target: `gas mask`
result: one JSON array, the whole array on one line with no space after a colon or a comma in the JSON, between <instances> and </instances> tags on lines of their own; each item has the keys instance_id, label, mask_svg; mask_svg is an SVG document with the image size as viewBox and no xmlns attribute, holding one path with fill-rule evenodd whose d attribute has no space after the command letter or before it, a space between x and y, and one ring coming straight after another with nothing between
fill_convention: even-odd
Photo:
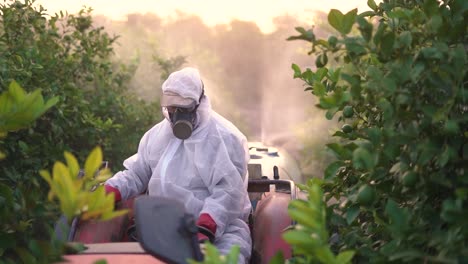
<instances>
[{"instance_id":1,"label":"gas mask","mask_svg":"<svg viewBox=\"0 0 468 264\"><path fill-rule=\"evenodd\" d=\"M190 137L195 126L197 117L196 112L198 105L194 109L190 109L177 107L172 107L171 111L169 111L168 107L163 107L163 114L166 118L171 124L174 136L182 140L184 140Z\"/></svg>"}]
</instances>

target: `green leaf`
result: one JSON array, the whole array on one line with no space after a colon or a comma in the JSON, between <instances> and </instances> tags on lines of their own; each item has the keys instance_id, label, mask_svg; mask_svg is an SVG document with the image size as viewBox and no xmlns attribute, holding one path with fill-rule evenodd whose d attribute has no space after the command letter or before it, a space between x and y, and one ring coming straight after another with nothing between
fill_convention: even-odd
<instances>
[{"instance_id":1,"label":"green leaf","mask_svg":"<svg viewBox=\"0 0 468 264\"><path fill-rule=\"evenodd\" d=\"M393 108L392 104L387 100L385 98L381 98L378 102L378 106L380 107L383 112L383 117L385 121L389 121L392 120L394 111Z\"/></svg>"},{"instance_id":2,"label":"green leaf","mask_svg":"<svg viewBox=\"0 0 468 264\"><path fill-rule=\"evenodd\" d=\"M421 142L419 146L420 152L418 159L418 163L422 165L425 165L434 158L434 156L438 154L440 150L436 145L431 142Z\"/></svg>"},{"instance_id":3,"label":"green leaf","mask_svg":"<svg viewBox=\"0 0 468 264\"><path fill-rule=\"evenodd\" d=\"M285 262L285 261L282 251L278 251L273 257L273 258L270 259L269 264L284 264Z\"/></svg>"},{"instance_id":4,"label":"green leaf","mask_svg":"<svg viewBox=\"0 0 468 264\"><path fill-rule=\"evenodd\" d=\"M293 65L291 66L294 72L294 78L300 78L302 75L301 70L299 66L295 64L291 64Z\"/></svg>"},{"instance_id":5,"label":"green leaf","mask_svg":"<svg viewBox=\"0 0 468 264\"><path fill-rule=\"evenodd\" d=\"M359 86L360 84L360 76L345 74L347 73L342 73L341 76L343 80L347 82L352 86Z\"/></svg>"},{"instance_id":6,"label":"green leaf","mask_svg":"<svg viewBox=\"0 0 468 264\"><path fill-rule=\"evenodd\" d=\"M307 68L306 71L305 70L302 74L301 80L302 79L307 83L311 85L315 79L315 73L310 70L312 69Z\"/></svg>"},{"instance_id":7,"label":"green leaf","mask_svg":"<svg viewBox=\"0 0 468 264\"><path fill-rule=\"evenodd\" d=\"M359 214L360 212L359 206L355 206L348 208L348 210L346 212L346 220L349 226L353 221L354 221Z\"/></svg>"},{"instance_id":8,"label":"green leaf","mask_svg":"<svg viewBox=\"0 0 468 264\"><path fill-rule=\"evenodd\" d=\"M336 68L338 69L331 69L327 72L329 72L329 79L333 82L338 82L340 76L341 70L341 68Z\"/></svg>"},{"instance_id":9,"label":"green leaf","mask_svg":"<svg viewBox=\"0 0 468 264\"><path fill-rule=\"evenodd\" d=\"M372 10L376 11L378 7L374 0L368 0L367 3L367 4Z\"/></svg>"},{"instance_id":10,"label":"green leaf","mask_svg":"<svg viewBox=\"0 0 468 264\"><path fill-rule=\"evenodd\" d=\"M387 32L383 34L380 45L381 49L380 50L383 55L387 56L387 57L391 55L393 51L395 40L395 36L393 32Z\"/></svg>"},{"instance_id":11,"label":"green leaf","mask_svg":"<svg viewBox=\"0 0 468 264\"><path fill-rule=\"evenodd\" d=\"M70 242L65 244L65 252L66 252L70 254L76 254L82 252L88 248L82 243L78 242Z\"/></svg>"},{"instance_id":12,"label":"green leaf","mask_svg":"<svg viewBox=\"0 0 468 264\"><path fill-rule=\"evenodd\" d=\"M457 188L455 192L458 199L463 200L465 200L468 196L468 188Z\"/></svg>"},{"instance_id":13,"label":"green leaf","mask_svg":"<svg viewBox=\"0 0 468 264\"><path fill-rule=\"evenodd\" d=\"M305 34L306 32L306 30L302 27L295 27L295 30L302 34Z\"/></svg>"},{"instance_id":14,"label":"green leaf","mask_svg":"<svg viewBox=\"0 0 468 264\"><path fill-rule=\"evenodd\" d=\"M364 169L369 170L375 167L376 163L375 161L375 157L371 155L371 154L367 149L363 148L358 148L353 151L353 166L357 169Z\"/></svg>"},{"instance_id":15,"label":"green leaf","mask_svg":"<svg viewBox=\"0 0 468 264\"><path fill-rule=\"evenodd\" d=\"M380 46L382 41L382 38L388 26L386 23L379 23L379 25L373 39L374 43L376 46Z\"/></svg>"},{"instance_id":16,"label":"green leaf","mask_svg":"<svg viewBox=\"0 0 468 264\"><path fill-rule=\"evenodd\" d=\"M334 116L339 110L339 108L337 107L333 107L335 108L328 109L325 115L327 119L328 120L332 120Z\"/></svg>"},{"instance_id":17,"label":"green leaf","mask_svg":"<svg viewBox=\"0 0 468 264\"><path fill-rule=\"evenodd\" d=\"M351 261L355 254L355 251L351 250L347 250L338 254L338 256L336 258L336 263L342 263L344 264L351 263Z\"/></svg>"},{"instance_id":18,"label":"green leaf","mask_svg":"<svg viewBox=\"0 0 468 264\"><path fill-rule=\"evenodd\" d=\"M392 261L400 260L409 261L417 259L421 259L425 257L426 254L417 250L411 249L407 250L396 252L394 254L390 255L389 260Z\"/></svg>"},{"instance_id":19,"label":"green leaf","mask_svg":"<svg viewBox=\"0 0 468 264\"><path fill-rule=\"evenodd\" d=\"M302 27L298 27L294 28L300 33L302 33L298 36L292 36L287 38L288 41L293 40L304 40L310 42L314 42L315 40L315 36L312 30L306 30Z\"/></svg>"},{"instance_id":20,"label":"green leaf","mask_svg":"<svg viewBox=\"0 0 468 264\"><path fill-rule=\"evenodd\" d=\"M316 222L313 216L318 214L319 213L317 209L309 208L305 208L308 209L306 212L298 210L290 209L288 209L288 213L291 217L294 220L298 223L305 226L316 229L319 228L319 223Z\"/></svg>"},{"instance_id":21,"label":"green leaf","mask_svg":"<svg viewBox=\"0 0 468 264\"><path fill-rule=\"evenodd\" d=\"M343 24L343 31L342 33L346 35L347 34L351 32L352 27L355 22L357 14L357 9L353 9L344 15Z\"/></svg>"},{"instance_id":22,"label":"green leaf","mask_svg":"<svg viewBox=\"0 0 468 264\"><path fill-rule=\"evenodd\" d=\"M240 247L237 245L233 245L235 246L232 246L229 252L226 256L226 263L229 264L237 264L240 252Z\"/></svg>"},{"instance_id":23,"label":"green leaf","mask_svg":"<svg viewBox=\"0 0 468 264\"><path fill-rule=\"evenodd\" d=\"M329 109L333 108L338 107L336 97L332 95L328 96L324 96L320 98L319 103L320 107L321 107L324 109Z\"/></svg>"},{"instance_id":24,"label":"green leaf","mask_svg":"<svg viewBox=\"0 0 468 264\"><path fill-rule=\"evenodd\" d=\"M391 199L390 198L387 202L385 209L386 214L389 216L391 226L393 231L399 233L405 232L407 228L407 224L408 220L407 215L403 209L399 207L397 203Z\"/></svg>"},{"instance_id":25,"label":"green leaf","mask_svg":"<svg viewBox=\"0 0 468 264\"><path fill-rule=\"evenodd\" d=\"M430 30L435 33L436 32L439 30L443 23L443 21L440 15L435 15L431 17L428 24L427 24Z\"/></svg>"},{"instance_id":26,"label":"green leaf","mask_svg":"<svg viewBox=\"0 0 468 264\"><path fill-rule=\"evenodd\" d=\"M397 250L399 242L398 240L392 240L380 248L380 252L385 255L388 256L392 255L395 252L397 252Z\"/></svg>"},{"instance_id":27,"label":"green leaf","mask_svg":"<svg viewBox=\"0 0 468 264\"><path fill-rule=\"evenodd\" d=\"M367 131L366 130L369 140L375 145L379 145L381 141L381 131L380 129L375 127L370 127L372 128L368 128Z\"/></svg>"},{"instance_id":28,"label":"green leaf","mask_svg":"<svg viewBox=\"0 0 468 264\"><path fill-rule=\"evenodd\" d=\"M364 18L360 16L357 19L357 21L359 25L359 30L364 39L368 42L371 40L373 27L371 23L370 23Z\"/></svg>"},{"instance_id":29,"label":"green leaf","mask_svg":"<svg viewBox=\"0 0 468 264\"><path fill-rule=\"evenodd\" d=\"M386 94L391 95L389 94L393 94L396 91L397 87L396 81L392 78L384 77L382 81L383 85L383 86L385 89Z\"/></svg>"},{"instance_id":30,"label":"green leaf","mask_svg":"<svg viewBox=\"0 0 468 264\"><path fill-rule=\"evenodd\" d=\"M313 87L313 92L316 96L321 97L323 97L326 93L326 89L324 85L320 82L319 81L315 81Z\"/></svg>"},{"instance_id":31,"label":"green leaf","mask_svg":"<svg viewBox=\"0 0 468 264\"><path fill-rule=\"evenodd\" d=\"M351 56L355 56L357 55L359 56L367 53L366 49L363 45L359 43L354 39L347 39L345 42L346 48L348 52Z\"/></svg>"},{"instance_id":32,"label":"green leaf","mask_svg":"<svg viewBox=\"0 0 468 264\"><path fill-rule=\"evenodd\" d=\"M316 81L321 82L326 75L327 75L328 71L328 69L326 68L321 68L316 71L315 76Z\"/></svg>"},{"instance_id":33,"label":"green leaf","mask_svg":"<svg viewBox=\"0 0 468 264\"><path fill-rule=\"evenodd\" d=\"M0 184L0 197L4 199L7 204L12 204L13 202L13 193L11 188L10 190L10 187L1 183ZM1 247L1 242L0 245Z\"/></svg>"},{"instance_id":34,"label":"green leaf","mask_svg":"<svg viewBox=\"0 0 468 264\"><path fill-rule=\"evenodd\" d=\"M323 246L322 246L318 248L314 252L316 256L320 261L322 263L331 263L335 262L336 263L335 257L329 247Z\"/></svg>"},{"instance_id":35,"label":"green leaf","mask_svg":"<svg viewBox=\"0 0 468 264\"><path fill-rule=\"evenodd\" d=\"M322 244L320 240L319 240L317 236L312 236L306 232L294 230L290 230L283 234L283 238L290 244L292 245L296 245L304 247L316 247Z\"/></svg>"},{"instance_id":36,"label":"green leaf","mask_svg":"<svg viewBox=\"0 0 468 264\"><path fill-rule=\"evenodd\" d=\"M341 161L336 161L328 165L326 169L325 168L324 177L327 180L333 179L331 178L335 177L335 176L339 169L343 167L344 165L345 164Z\"/></svg>"},{"instance_id":37,"label":"green leaf","mask_svg":"<svg viewBox=\"0 0 468 264\"><path fill-rule=\"evenodd\" d=\"M353 24L354 24L356 16L357 16L357 9L354 9L350 11L344 15L340 11L336 9L333 9L329 12L328 17L328 21L331 26L342 34L345 35L349 33L350 33Z\"/></svg>"},{"instance_id":38,"label":"green leaf","mask_svg":"<svg viewBox=\"0 0 468 264\"><path fill-rule=\"evenodd\" d=\"M323 39L318 39L314 44L317 46L322 46L327 49L329 48L329 44L328 41L327 41Z\"/></svg>"},{"instance_id":39,"label":"green leaf","mask_svg":"<svg viewBox=\"0 0 468 264\"><path fill-rule=\"evenodd\" d=\"M461 80L464 78L465 74L464 67L467 60L467 55L465 50L462 44L460 43L456 48L452 50L453 54L451 55L453 60L454 68L455 73L453 73L457 79Z\"/></svg>"},{"instance_id":40,"label":"green leaf","mask_svg":"<svg viewBox=\"0 0 468 264\"><path fill-rule=\"evenodd\" d=\"M368 17L372 17L376 15L377 14L373 11L366 11L362 13L357 16L363 18Z\"/></svg>"},{"instance_id":41,"label":"green leaf","mask_svg":"<svg viewBox=\"0 0 468 264\"><path fill-rule=\"evenodd\" d=\"M44 112L50 108L58 103L59 99L59 97L55 96L57 97L54 97L50 99L46 102L44 106L43 111Z\"/></svg>"},{"instance_id":42,"label":"green leaf","mask_svg":"<svg viewBox=\"0 0 468 264\"><path fill-rule=\"evenodd\" d=\"M18 255L24 264L25 263L37 263L37 261L35 257L30 253L30 251L22 247L17 247L19 248L15 248L15 250Z\"/></svg>"},{"instance_id":43,"label":"green leaf","mask_svg":"<svg viewBox=\"0 0 468 264\"><path fill-rule=\"evenodd\" d=\"M439 167L443 167L449 162L450 158L454 157L456 156L456 152L453 149L446 145L443 150L443 151L439 156L437 160L437 163Z\"/></svg>"},{"instance_id":44,"label":"green leaf","mask_svg":"<svg viewBox=\"0 0 468 264\"><path fill-rule=\"evenodd\" d=\"M412 43L412 35L410 31L403 31L400 35L399 40L402 45L406 47L410 47Z\"/></svg>"},{"instance_id":45,"label":"green leaf","mask_svg":"<svg viewBox=\"0 0 468 264\"><path fill-rule=\"evenodd\" d=\"M460 220L460 215L462 211L462 205L460 200L455 200L448 198L450 199L445 199L442 204L442 207L441 218L447 222L452 223L456 222L459 218Z\"/></svg>"},{"instance_id":46,"label":"green leaf","mask_svg":"<svg viewBox=\"0 0 468 264\"><path fill-rule=\"evenodd\" d=\"M343 34L344 30L343 25L344 16L342 12L336 9L331 9L331 10L328 15L328 21L331 26L339 32Z\"/></svg>"},{"instance_id":47,"label":"green leaf","mask_svg":"<svg viewBox=\"0 0 468 264\"><path fill-rule=\"evenodd\" d=\"M427 59L439 59L437 60L443 59L443 54L440 50L435 47L423 47L421 50L421 54Z\"/></svg>"},{"instance_id":48,"label":"green leaf","mask_svg":"<svg viewBox=\"0 0 468 264\"><path fill-rule=\"evenodd\" d=\"M370 78L377 81L382 79L383 78L383 74L381 70L378 68L372 65L370 65L366 70L366 75Z\"/></svg>"},{"instance_id":49,"label":"green leaf","mask_svg":"<svg viewBox=\"0 0 468 264\"><path fill-rule=\"evenodd\" d=\"M336 143L331 143L326 145L326 146L333 151L333 152L338 158L343 159L345 160L350 158L351 156L350 152L341 145Z\"/></svg>"}]
</instances>

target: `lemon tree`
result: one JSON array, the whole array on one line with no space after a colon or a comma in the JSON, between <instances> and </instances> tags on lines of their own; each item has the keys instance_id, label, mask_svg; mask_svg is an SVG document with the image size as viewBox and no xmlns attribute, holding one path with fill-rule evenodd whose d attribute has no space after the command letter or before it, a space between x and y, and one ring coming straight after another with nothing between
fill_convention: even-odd
<instances>
[{"instance_id":1,"label":"lemon tree","mask_svg":"<svg viewBox=\"0 0 468 264\"><path fill-rule=\"evenodd\" d=\"M419 1L385 0L378 4L371 0L367 0L370 11L359 13L356 9L343 13L338 10L330 10L327 20L337 33L325 39L316 38L312 29L296 28L300 34L289 39L308 41L311 45L310 53L315 57L315 67L304 69L293 63L294 77L303 80L308 89L318 100L318 107L324 110L327 120L335 117L345 125L333 134L338 141L327 145L336 158L324 171L324 187L330 229L340 237L332 245L335 251L351 249L357 250L354 259L357 263L463 263L468 261L468 169L468 121L467 32L468 2L463 0L429 0Z\"/></svg>"}]
</instances>

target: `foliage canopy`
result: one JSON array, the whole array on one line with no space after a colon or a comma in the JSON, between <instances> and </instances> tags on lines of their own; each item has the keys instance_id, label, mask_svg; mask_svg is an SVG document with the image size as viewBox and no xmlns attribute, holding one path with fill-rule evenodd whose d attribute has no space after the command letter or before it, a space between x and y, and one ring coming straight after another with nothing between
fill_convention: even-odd
<instances>
[{"instance_id":1,"label":"foliage canopy","mask_svg":"<svg viewBox=\"0 0 468 264\"><path fill-rule=\"evenodd\" d=\"M52 236L52 226L59 213L59 207L47 200L48 185L39 176L39 170L52 167L54 161L62 159L63 152L68 151L65 158L70 161L73 154L83 161L90 149L97 145L101 146L113 164L121 165L123 159L134 153L141 135L161 117L158 103L149 104L128 93L127 85L135 69L113 60L113 44L117 38L109 36L102 27L96 28L92 27L91 9L83 10L76 15L60 14L47 18L44 9L32 7L32 1L16 1L0 4L0 129L2 157L0 164L0 200L2 207L0 211L0 259L12 262L47 262L60 255L61 246ZM61 178L53 172L49 184ZM68 213L72 213L67 206L61 207ZM54 188L54 195L63 195Z\"/></svg>"},{"instance_id":2,"label":"foliage canopy","mask_svg":"<svg viewBox=\"0 0 468 264\"><path fill-rule=\"evenodd\" d=\"M310 54L316 55L316 69L302 69L293 63L294 77L304 80L308 91L319 99L318 107L325 110L328 120L336 116L345 125L333 134L340 142L327 144L336 157L324 172L324 185L329 229L340 237L332 246L336 251L356 249L356 262L429 262L462 263L468 261L468 177L467 172L468 150L467 57L466 53L468 40L466 19L468 15L468 3L462 0L446 1L427 0L421 1L386 0L378 5L372 0L368 0L370 11L359 14L354 10L344 14L337 10L330 10L328 21L338 34L327 39L317 39L312 30L297 28L299 35L289 38L304 40L312 44ZM334 66L327 60L334 57Z\"/></svg>"}]
</instances>

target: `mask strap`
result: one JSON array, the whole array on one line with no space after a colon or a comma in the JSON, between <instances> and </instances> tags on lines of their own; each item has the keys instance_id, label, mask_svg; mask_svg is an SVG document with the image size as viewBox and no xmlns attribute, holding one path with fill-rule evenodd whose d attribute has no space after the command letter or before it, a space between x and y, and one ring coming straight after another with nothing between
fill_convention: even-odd
<instances>
[{"instance_id":1,"label":"mask strap","mask_svg":"<svg viewBox=\"0 0 468 264\"><path fill-rule=\"evenodd\" d=\"M199 104L200 104L202 99L204 96L204 84L202 80L201 79L202 87L202 92L199 98Z\"/></svg>"},{"instance_id":2,"label":"mask strap","mask_svg":"<svg viewBox=\"0 0 468 264\"><path fill-rule=\"evenodd\" d=\"M194 112L196 112L200 104L202 99L203 99L204 95L204 84L202 80L201 79L202 87L202 92L199 98L199 102L198 103L195 107L193 111Z\"/></svg>"}]
</instances>

